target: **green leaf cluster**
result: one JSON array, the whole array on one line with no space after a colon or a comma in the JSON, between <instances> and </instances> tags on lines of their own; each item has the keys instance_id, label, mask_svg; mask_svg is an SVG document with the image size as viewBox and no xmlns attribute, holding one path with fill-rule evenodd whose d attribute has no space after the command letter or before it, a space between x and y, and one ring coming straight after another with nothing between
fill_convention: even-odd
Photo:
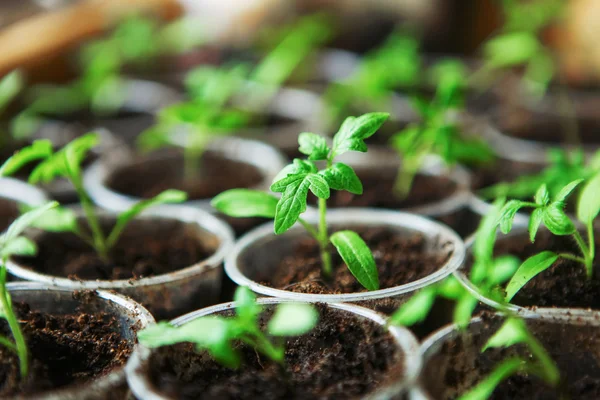
<instances>
[{"instance_id":1,"label":"green leaf cluster","mask_svg":"<svg viewBox=\"0 0 600 400\"><path fill-rule=\"evenodd\" d=\"M89 133L74 140L61 149L55 152L50 142L46 140L38 140L17 152L0 167L0 176L7 176L15 173L28 164L36 161L37 165L29 175L29 182L33 184L40 183L48 183L61 178L67 179L74 187L85 215L91 234L81 228L73 211L66 208L56 208L31 222L31 226L55 232L72 232L94 248L103 260L108 261L110 251L117 242L120 235L128 223L147 208L160 204L184 202L188 196L183 192L176 190L167 190L150 199L140 201L127 210L119 214L116 223L107 235L103 230L94 205L83 185L82 171L81 166L88 153L99 142L99 136L94 133Z\"/></svg>"},{"instance_id":2,"label":"green leaf cluster","mask_svg":"<svg viewBox=\"0 0 600 400\"><path fill-rule=\"evenodd\" d=\"M236 342L241 342L253 348L259 353L282 366L285 365L285 344L282 339L286 337L300 336L310 331L316 326L318 319L318 313L314 306L304 303L282 303L278 305L266 326L266 333L261 329L260 316L263 311L263 307L256 303L256 296L246 287L239 287L235 294L235 315L231 317L226 317L215 315L201 317L177 327L173 326L167 322L161 322L138 332L138 338L140 343L148 347L153 348L184 342L193 343L198 351L208 351L213 358L224 366L231 368L239 368L242 362L241 356L235 346Z\"/></svg>"},{"instance_id":3,"label":"green leaf cluster","mask_svg":"<svg viewBox=\"0 0 600 400\"><path fill-rule=\"evenodd\" d=\"M308 159L295 159L278 174L271 186L271 191L281 193L280 199L261 192L237 189L224 192L213 199L212 204L217 210L227 215L238 217L268 217L274 219L274 230L276 234L282 234L292 227L296 222L300 222L320 245L323 274L328 279L331 275L331 255L329 249L330 243L335 247L353 275L366 289L375 290L379 288L377 269L373 256L364 241L353 231L341 231L328 236L326 221L326 201L330 196L331 190L345 190L355 194L362 194L362 184L352 167L340 162L335 163L335 158L348 151L367 152L367 147L364 141L375 133L387 119L389 115L385 113L371 113L356 117L348 117L335 135L331 147L324 137L311 133L300 133L299 138L299 149ZM319 210L319 222L317 230L299 216L307 210L307 197L310 191L318 198ZM319 170L315 162L325 162L325 168Z\"/></svg>"}]
</instances>

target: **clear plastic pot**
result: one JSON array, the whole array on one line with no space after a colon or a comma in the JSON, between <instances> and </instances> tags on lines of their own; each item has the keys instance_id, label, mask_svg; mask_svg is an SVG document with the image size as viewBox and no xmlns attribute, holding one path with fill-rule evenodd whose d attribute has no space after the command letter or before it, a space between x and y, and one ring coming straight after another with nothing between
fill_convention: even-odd
<instances>
[{"instance_id":1,"label":"clear plastic pot","mask_svg":"<svg viewBox=\"0 0 600 400\"><path fill-rule=\"evenodd\" d=\"M4 203L0 217L0 232L7 228L20 214L19 206L24 205L34 207L47 203L49 200L45 193L41 189L14 178L0 178L0 199Z\"/></svg>"},{"instance_id":2,"label":"clear plastic pot","mask_svg":"<svg viewBox=\"0 0 600 400\"><path fill-rule=\"evenodd\" d=\"M418 355L418 342L411 332L404 328L391 326L386 329L394 339L400 352L402 352L403 376L397 381L363 397L363 399L390 399L408 389L416 380L420 371L421 361ZM140 345L129 360L126 367L127 378L131 391L137 399L150 400L172 400L158 392L148 376L142 372L142 367L150 358L151 350ZM358 318L369 320L384 327L387 321L383 316L370 310L350 304L328 304L327 306L338 311L350 314ZM193 312L171 321L173 325L178 326L204 316L221 313L235 307L235 303L226 303ZM291 300L268 298L262 298L257 301L266 307L272 307L277 304Z\"/></svg>"},{"instance_id":3,"label":"clear plastic pot","mask_svg":"<svg viewBox=\"0 0 600 400\"><path fill-rule=\"evenodd\" d=\"M459 394L445 392L444 379L447 370L452 360L441 352L445 343L449 341L465 335L465 344L470 343L472 339L466 336L482 334L486 340L481 340L482 344L500 327L502 321L501 317L493 323L488 320L484 321L478 317L472 319L465 332L460 331L456 325L451 325L438 331L427 338L421 345L420 351L423 361L423 367L419 384L412 389L409 396L410 400L439 400L449 398ZM536 334L536 327L531 322L566 325L571 326L575 332L580 326L588 326L597 327L600 332L600 313L580 310L574 310L538 308L535 312L524 310L520 314L527 322L534 335ZM461 363L472 364L473 368L477 368L476 360L481 351L481 345L463 357ZM567 341L572 337L568 334L561 334L561 341ZM547 348L552 358L553 348ZM573 352L577 351L577 347L573 345ZM462 378L473 379L469 375ZM465 382L472 385L477 382Z\"/></svg>"},{"instance_id":4,"label":"clear plastic pot","mask_svg":"<svg viewBox=\"0 0 600 400\"><path fill-rule=\"evenodd\" d=\"M129 224L136 229L155 229L163 220L175 220L183 222L195 232L199 241L214 250L211 256L188 267L165 274L137 279L109 280L76 280L61 276L47 275L33 270L19 263L14 259L10 259L7 264L8 272L19 279L38 282L53 286L59 286L74 290L97 289L114 290L130 297L142 304L156 317L162 319L171 318L201 307L218 303L223 273L223 259L232 249L234 240L231 228L223 222L210 214L191 207L170 205L157 207L147 210ZM46 233L39 230L28 230L27 234L34 242ZM103 221L115 221L116 214L108 212L99 212ZM81 211L79 211L79 219L84 223Z\"/></svg>"},{"instance_id":5,"label":"clear plastic pot","mask_svg":"<svg viewBox=\"0 0 600 400\"><path fill-rule=\"evenodd\" d=\"M118 333L133 346L137 343L137 331L143 329L154 322L154 319L147 310L127 297L118 294L100 290L96 291L94 296L83 295L85 301L80 300L75 291L69 288L55 287L40 283L20 283L7 284L13 303L24 302L28 304L32 310L55 314L74 314L82 312L94 313L103 312L115 318L118 326ZM66 387L42 393L36 394L35 398L41 400L84 400L116 398L124 398L127 391L124 366L83 385L79 384L74 387Z\"/></svg>"},{"instance_id":6,"label":"clear plastic pot","mask_svg":"<svg viewBox=\"0 0 600 400\"><path fill-rule=\"evenodd\" d=\"M225 263L225 270L230 279L242 286L247 286L257 294L301 301L330 303L351 302L366 306L379 299L392 299L400 304L411 296L416 291L441 280L448 276L462 264L465 253L464 245L460 237L446 226L421 216L402 212L370 209L347 209L328 210L327 221L329 229L361 227L379 227L386 228L404 235L421 234L426 238L428 248L432 251L440 250L445 246L452 246L453 252L445 263L435 272L421 279L389 288L372 291L343 294L320 294L300 293L273 288L259 283L267 280L273 273L282 257L291 253L300 241L308 237L308 233L298 224L282 235L274 235L272 222L265 224L251 231L238 240L233 250L227 257ZM303 218L309 223L316 224L318 220L317 212L310 211Z\"/></svg>"}]
</instances>

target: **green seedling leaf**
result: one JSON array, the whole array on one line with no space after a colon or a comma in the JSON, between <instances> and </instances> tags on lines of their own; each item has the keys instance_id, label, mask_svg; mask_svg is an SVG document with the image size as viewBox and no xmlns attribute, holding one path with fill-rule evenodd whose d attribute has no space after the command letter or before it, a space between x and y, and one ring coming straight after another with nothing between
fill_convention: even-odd
<instances>
[{"instance_id":1,"label":"green seedling leaf","mask_svg":"<svg viewBox=\"0 0 600 400\"><path fill-rule=\"evenodd\" d=\"M563 203L569 196L578 185L584 181L584 179L577 179L579 180L572 181L559 191L559 193L555 196L553 201L556 203L560 202Z\"/></svg>"},{"instance_id":2,"label":"green seedling leaf","mask_svg":"<svg viewBox=\"0 0 600 400\"><path fill-rule=\"evenodd\" d=\"M548 204L550 200L550 197L546 184L544 184L539 187L534 197L535 202L537 205L544 206Z\"/></svg>"},{"instance_id":3,"label":"green seedling leaf","mask_svg":"<svg viewBox=\"0 0 600 400\"><path fill-rule=\"evenodd\" d=\"M577 216L578 220L587 225L591 224L593 220L597 217L600 212L600 172L587 182L582 191L577 206Z\"/></svg>"},{"instance_id":4,"label":"green seedling leaf","mask_svg":"<svg viewBox=\"0 0 600 400\"><path fill-rule=\"evenodd\" d=\"M10 130L13 138L21 140L27 139L31 137L40 126L42 122L42 119L30 111L26 110L14 117L10 123Z\"/></svg>"},{"instance_id":5,"label":"green seedling leaf","mask_svg":"<svg viewBox=\"0 0 600 400\"><path fill-rule=\"evenodd\" d=\"M424 321L429 313L434 303L437 294L435 286L431 286L421 290L411 297L393 313L389 320L390 324L398 326L411 326L417 323Z\"/></svg>"},{"instance_id":6,"label":"green seedling leaf","mask_svg":"<svg viewBox=\"0 0 600 400\"><path fill-rule=\"evenodd\" d=\"M256 295L248 288L244 286L240 286L236 291L234 297L236 312L239 318L249 323L255 323L262 310L262 307L256 303Z\"/></svg>"},{"instance_id":7,"label":"green seedling leaf","mask_svg":"<svg viewBox=\"0 0 600 400\"><path fill-rule=\"evenodd\" d=\"M371 252L366 244L358 234L354 232L346 230L347 231L339 231L330 236L331 243L336 247L338 252L348 267L350 271L362 286L369 290L379 290L379 281L377 267L375 261Z\"/></svg>"},{"instance_id":8,"label":"green seedling leaf","mask_svg":"<svg viewBox=\"0 0 600 400\"><path fill-rule=\"evenodd\" d=\"M519 358L510 358L502 362L497 366L494 369L488 376L474 387L459 397L459 400L485 400L489 399L498 385L506 379L522 370L526 364L526 362Z\"/></svg>"},{"instance_id":9,"label":"green seedling leaf","mask_svg":"<svg viewBox=\"0 0 600 400\"><path fill-rule=\"evenodd\" d=\"M389 117L389 113L381 113L377 112L365 114L359 117L348 117L343 123L339 130L335 135L333 139L333 145L331 159L348 151L367 152L367 147L364 141L375 133Z\"/></svg>"},{"instance_id":10,"label":"green seedling leaf","mask_svg":"<svg viewBox=\"0 0 600 400\"><path fill-rule=\"evenodd\" d=\"M162 204L175 203L180 203L187 200L187 193L177 190L169 189L164 191L152 198L140 201L133 205L130 209L123 212L118 216L115 224L107 239L106 244L109 249L113 247L117 242L120 235L130 221L148 208Z\"/></svg>"},{"instance_id":11,"label":"green seedling leaf","mask_svg":"<svg viewBox=\"0 0 600 400\"><path fill-rule=\"evenodd\" d=\"M304 154L309 156L308 159L311 160L326 160L330 151L329 147L325 138L322 137L313 133L309 133L305 132L300 134L298 138L299 145L299 151Z\"/></svg>"},{"instance_id":12,"label":"green seedling leaf","mask_svg":"<svg viewBox=\"0 0 600 400\"><path fill-rule=\"evenodd\" d=\"M536 208L538 209L534 209L530 217L528 228L530 237L530 242L534 243L537 232L543 220L544 213L544 209L540 208Z\"/></svg>"},{"instance_id":13,"label":"green seedling leaf","mask_svg":"<svg viewBox=\"0 0 600 400\"><path fill-rule=\"evenodd\" d=\"M337 163L330 167L320 172L323 176L331 189L338 190L345 190L351 193L359 195L363 193L363 185L353 169L349 166L343 163Z\"/></svg>"},{"instance_id":14,"label":"green seedling leaf","mask_svg":"<svg viewBox=\"0 0 600 400\"><path fill-rule=\"evenodd\" d=\"M30 226L52 232L78 232L78 226L76 214L70 209L62 207L57 207L47 211L32 222Z\"/></svg>"},{"instance_id":15,"label":"green seedling leaf","mask_svg":"<svg viewBox=\"0 0 600 400\"><path fill-rule=\"evenodd\" d=\"M294 159L292 163L287 165L277 174L273 180L273 183L277 182L290 175L294 175L304 173L316 173L318 170L315 164L311 161L307 161L299 159Z\"/></svg>"},{"instance_id":16,"label":"green seedling leaf","mask_svg":"<svg viewBox=\"0 0 600 400\"><path fill-rule=\"evenodd\" d=\"M20 216L12 223L4 234L0 238L0 247L7 243L16 239L27 227L32 226L37 219L38 219L51 209L58 207L58 202L53 201L39 207L31 210Z\"/></svg>"},{"instance_id":17,"label":"green seedling leaf","mask_svg":"<svg viewBox=\"0 0 600 400\"><path fill-rule=\"evenodd\" d=\"M23 76L21 72L16 70L9 73L3 77L0 81L0 112L2 112L8 105L21 91L24 85L24 80Z\"/></svg>"},{"instance_id":18,"label":"green seedling leaf","mask_svg":"<svg viewBox=\"0 0 600 400\"><path fill-rule=\"evenodd\" d=\"M512 32L497 36L491 39L485 44L484 53L490 65L495 68L501 68L523 64L534 58L540 50L541 46L537 38L533 33L527 32Z\"/></svg>"},{"instance_id":19,"label":"green seedling leaf","mask_svg":"<svg viewBox=\"0 0 600 400\"><path fill-rule=\"evenodd\" d=\"M247 189L231 189L220 194L213 198L211 205L220 212L231 217L255 217L274 218L276 214L276 210L278 199L274 196L262 191Z\"/></svg>"},{"instance_id":20,"label":"green seedling leaf","mask_svg":"<svg viewBox=\"0 0 600 400\"><path fill-rule=\"evenodd\" d=\"M267 329L269 334L275 336L297 336L302 335L310 331L316 326L319 316L317 310L312 306L308 304L296 303L282 303L277 308L274 314L270 320Z\"/></svg>"},{"instance_id":21,"label":"green seedling leaf","mask_svg":"<svg viewBox=\"0 0 600 400\"><path fill-rule=\"evenodd\" d=\"M502 208L499 219L500 228L503 233L506 234L511 231L514 219L517 212L522 208L529 205L527 203L522 201L516 200L511 200Z\"/></svg>"},{"instance_id":22,"label":"green seedling leaf","mask_svg":"<svg viewBox=\"0 0 600 400\"><path fill-rule=\"evenodd\" d=\"M470 293L466 292L458 299L453 312L453 322L463 329L467 326L471 320L473 313L479 302L477 298L473 297Z\"/></svg>"},{"instance_id":23,"label":"green seedling leaf","mask_svg":"<svg viewBox=\"0 0 600 400\"><path fill-rule=\"evenodd\" d=\"M27 238L22 236L13 239L5 243L0 250L0 259L5 260L12 256L31 256L35 255L37 251L37 247L34 242Z\"/></svg>"},{"instance_id":24,"label":"green seedling leaf","mask_svg":"<svg viewBox=\"0 0 600 400\"><path fill-rule=\"evenodd\" d=\"M476 259L481 260L491 260L493 255L493 251L496 235L497 224L500 213L503 208L505 201L504 199L497 199L493 204L492 211L486 214L481 221L476 232L474 245L473 246L473 252Z\"/></svg>"},{"instance_id":25,"label":"green seedling leaf","mask_svg":"<svg viewBox=\"0 0 600 400\"><path fill-rule=\"evenodd\" d=\"M549 251L545 251L530 257L522 263L506 287L506 295L505 297L506 301L510 301L523 286L539 273L549 268L559 257L556 253Z\"/></svg>"},{"instance_id":26,"label":"green seedling leaf","mask_svg":"<svg viewBox=\"0 0 600 400\"><path fill-rule=\"evenodd\" d=\"M52 144L49 140L36 140L30 145L19 150L8 159L4 163L0 168L0 176L9 176L14 174L24 166L34 161L47 158L53 153Z\"/></svg>"},{"instance_id":27,"label":"green seedling leaf","mask_svg":"<svg viewBox=\"0 0 600 400\"><path fill-rule=\"evenodd\" d=\"M515 273L519 268L520 264L520 260L516 257L511 255L505 255L497 257L493 262L493 265L490 276L488 278L489 284L493 286L502 284L508 281L513 277Z\"/></svg>"},{"instance_id":28,"label":"green seedling leaf","mask_svg":"<svg viewBox=\"0 0 600 400\"><path fill-rule=\"evenodd\" d=\"M494 348L509 347L516 344L526 342L529 337L529 333L524 322L520 319L516 318L508 318L498 330L486 343L481 351L483 352L490 348Z\"/></svg>"},{"instance_id":29,"label":"green seedling leaf","mask_svg":"<svg viewBox=\"0 0 600 400\"><path fill-rule=\"evenodd\" d=\"M576 229L573 223L563 210L564 204L562 203L553 203L543 209L542 219L544 224L553 234L562 236L574 233Z\"/></svg>"}]
</instances>

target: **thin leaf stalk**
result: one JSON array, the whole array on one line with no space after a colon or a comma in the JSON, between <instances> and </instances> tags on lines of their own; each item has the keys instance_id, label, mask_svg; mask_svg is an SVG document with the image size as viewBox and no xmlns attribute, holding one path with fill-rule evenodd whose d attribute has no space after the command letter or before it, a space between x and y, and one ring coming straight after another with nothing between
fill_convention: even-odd
<instances>
[{"instance_id":1,"label":"thin leaf stalk","mask_svg":"<svg viewBox=\"0 0 600 400\"><path fill-rule=\"evenodd\" d=\"M326 221L326 199L318 199L319 219L319 229L318 233L321 258L322 262L322 272L325 278L328 279L332 276L332 266L331 255L328 249L328 244L329 240L328 235Z\"/></svg>"},{"instance_id":2,"label":"thin leaf stalk","mask_svg":"<svg viewBox=\"0 0 600 400\"><path fill-rule=\"evenodd\" d=\"M591 252L580 233L576 230L572 235L579 247L582 253L586 270L587 277L591 280L593 273L593 256L590 258ZM593 242L589 244L593 247Z\"/></svg>"},{"instance_id":3,"label":"thin leaf stalk","mask_svg":"<svg viewBox=\"0 0 600 400\"><path fill-rule=\"evenodd\" d=\"M20 374L22 378L26 378L28 371L28 351L26 343L20 327L20 325L12 308L9 298L9 294L6 288L6 260L3 260L3 265L1 266L0 277L0 303L4 311L6 319L8 323L15 342L16 352L19 359L19 364Z\"/></svg>"},{"instance_id":4,"label":"thin leaf stalk","mask_svg":"<svg viewBox=\"0 0 600 400\"><path fill-rule=\"evenodd\" d=\"M200 135L191 127L187 127L188 130L187 135L187 142L183 149L184 167L184 179L187 181L193 181L198 177L200 169L200 160L205 150L201 140L199 138Z\"/></svg>"}]
</instances>

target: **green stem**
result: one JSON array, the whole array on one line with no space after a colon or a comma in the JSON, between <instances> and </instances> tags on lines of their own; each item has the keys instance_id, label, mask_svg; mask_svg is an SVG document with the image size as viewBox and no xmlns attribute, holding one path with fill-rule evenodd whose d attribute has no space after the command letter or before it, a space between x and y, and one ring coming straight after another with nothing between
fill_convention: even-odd
<instances>
[{"instance_id":1,"label":"green stem","mask_svg":"<svg viewBox=\"0 0 600 400\"><path fill-rule=\"evenodd\" d=\"M281 365L285 365L284 352L282 348L278 348L271 343L264 335L260 330L253 331L254 332L249 332L249 334L244 336L244 341L252 346L252 347L261 352L269 358L274 361Z\"/></svg>"},{"instance_id":2,"label":"green stem","mask_svg":"<svg viewBox=\"0 0 600 400\"><path fill-rule=\"evenodd\" d=\"M332 266L331 255L328 250L328 244L329 240L328 235L326 221L326 199L318 199L319 217L319 231L318 233L320 249L322 264L322 270L323 276L327 279L331 278L332 274Z\"/></svg>"},{"instance_id":3,"label":"green stem","mask_svg":"<svg viewBox=\"0 0 600 400\"><path fill-rule=\"evenodd\" d=\"M87 219L88 224L92 233L92 239L95 248L102 261L109 262L108 251L105 238L101 228L100 223L95 211L95 207L84 188L80 178L82 177L71 175L71 180L79 197L81 206Z\"/></svg>"},{"instance_id":4,"label":"green stem","mask_svg":"<svg viewBox=\"0 0 600 400\"><path fill-rule=\"evenodd\" d=\"M6 273L5 260L3 260L3 264L1 268L0 277L0 302L5 314L5 318L8 323L16 345L16 351L20 361L20 373L22 378L26 378L28 371L28 349L23 335L20 328L20 325L15 315L10 301L8 292L6 289Z\"/></svg>"},{"instance_id":5,"label":"green stem","mask_svg":"<svg viewBox=\"0 0 600 400\"><path fill-rule=\"evenodd\" d=\"M595 257L595 239L594 234L593 221L591 221L587 226L588 239L589 247L589 253L592 263Z\"/></svg>"},{"instance_id":6,"label":"green stem","mask_svg":"<svg viewBox=\"0 0 600 400\"><path fill-rule=\"evenodd\" d=\"M578 231L573 232L573 236L581 251L583 255L584 263L586 270L587 278L591 278L593 273L593 256L590 258L591 253L582 237Z\"/></svg>"},{"instance_id":7,"label":"green stem","mask_svg":"<svg viewBox=\"0 0 600 400\"><path fill-rule=\"evenodd\" d=\"M319 234L315 228L306 221L301 218L298 218L298 222L303 226L312 237L318 241L320 241L320 237Z\"/></svg>"},{"instance_id":8,"label":"green stem","mask_svg":"<svg viewBox=\"0 0 600 400\"><path fill-rule=\"evenodd\" d=\"M197 136L199 136L193 129L192 127L185 127L189 129L188 136L188 142L184 148L183 152L184 162L184 179L187 181L192 181L197 178L200 168L200 159L204 151L203 146L199 142Z\"/></svg>"},{"instance_id":9,"label":"green stem","mask_svg":"<svg viewBox=\"0 0 600 400\"><path fill-rule=\"evenodd\" d=\"M569 253L561 253L560 252L559 257L577 262L585 265L586 261L585 259L581 257L575 256Z\"/></svg>"},{"instance_id":10,"label":"green stem","mask_svg":"<svg viewBox=\"0 0 600 400\"><path fill-rule=\"evenodd\" d=\"M550 357L542 345L533 337L527 338L527 343L532 353L539 361L542 366L542 370L546 381L551 385L556 386L560 379L560 375L559 371L554 362Z\"/></svg>"}]
</instances>

